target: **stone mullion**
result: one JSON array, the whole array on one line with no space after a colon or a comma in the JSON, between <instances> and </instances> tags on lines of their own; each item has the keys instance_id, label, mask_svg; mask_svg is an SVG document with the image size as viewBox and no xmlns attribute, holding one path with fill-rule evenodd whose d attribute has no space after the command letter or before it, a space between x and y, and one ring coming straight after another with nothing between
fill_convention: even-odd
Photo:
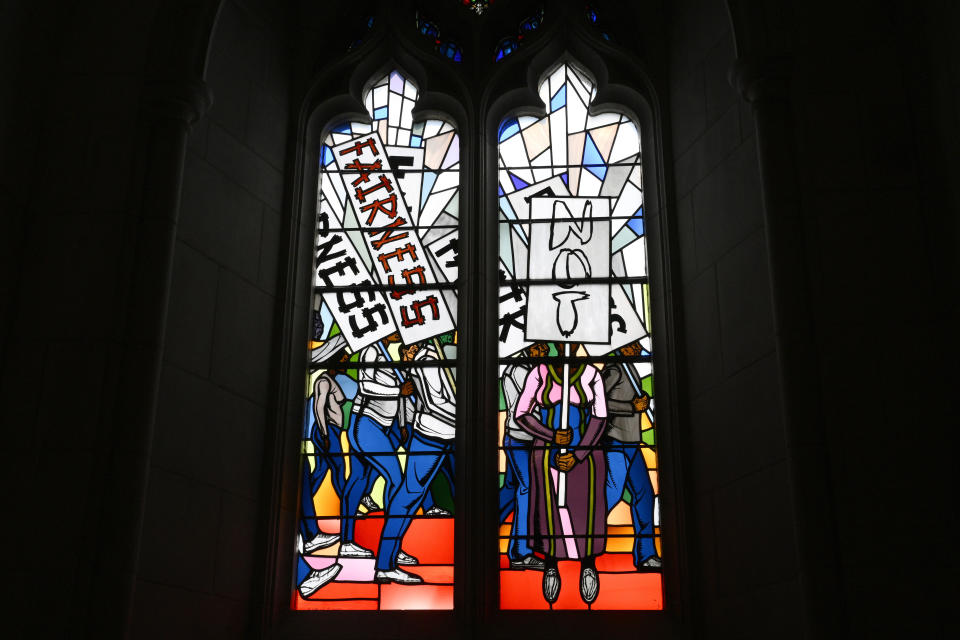
<instances>
[{"instance_id":1,"label":"stone mullion","mask_svg":"<svg viewBox=\"0 0 960 640\"><path fill-rule=\"evenodd\" d=\"M774 316L776 348L795 524L798 576L804 599L805 623L804 636L812 638L828 637L842 627L842 607L833 492L819 383L820 371L810 278L809 256L806 248L792 104L790 97L790 64L787 58L769 58L760 60L742 59L735 64L731 80L752 107L754 115Z\"/></svg>"},{"instance_id":2,"label":"stone mullion","mask_svg":"<svg viewBox=\"0 0 960 640\"><path fill-rule=\"evenodd\" d=\"M140 541L146 503L174 251L187 139L192 124L204 114L213 100L207 86L200 81L163 82L145 84L140 127L139 183L130 203L132 221L126 238L131 245L128 256L129 273L124 276L124 311L117 374L118 386L103 444L105 452L99 475L102 484L101 511L93 566L97 568L89 595L91 628L97 637L125 637L128 633L140 556Z\"/></svg>"}]
</instances>

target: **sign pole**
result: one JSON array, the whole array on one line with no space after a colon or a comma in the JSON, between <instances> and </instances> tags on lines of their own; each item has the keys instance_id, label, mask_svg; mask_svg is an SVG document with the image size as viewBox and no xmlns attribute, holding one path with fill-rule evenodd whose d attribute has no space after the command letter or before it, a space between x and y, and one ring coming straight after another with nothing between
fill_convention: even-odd
<instances>
[{"instance_id":1,"label":"sign pole","mask_svg":"<svg viewBox=\"0 0 960 640\"><path fill-rule=\"evenodd\" d=\"M566 431L569 426L569 382L570 368L569 363L566 359L570 358L570 343L564 343L564 355L565 361L563 365L562 388L562 398L561 429ZM558 478L558 507L562 508L566 507L566 473L560 470ZM560 455L568 453L565 447L560 449Z\"/></svg>"}]
</instances>

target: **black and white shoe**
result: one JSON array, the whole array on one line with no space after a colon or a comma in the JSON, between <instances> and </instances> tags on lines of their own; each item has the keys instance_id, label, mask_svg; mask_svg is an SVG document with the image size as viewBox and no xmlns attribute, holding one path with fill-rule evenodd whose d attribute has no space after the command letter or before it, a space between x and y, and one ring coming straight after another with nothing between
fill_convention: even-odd
<instances>
[{"instance_id":1,"label":"black and white shoe","mask_svg":"<svg viewBox=\"0 0 960 640\"><path fill-rule=\"evenodd\" d=\"M336 577L342 569L342 565L336 563L324 569L312 571L299 586L299 592L303 598L307 598Z\"/></svg>"},{"instance_id":2,"label":"black and white shoe","mask_svg":"<svg viewBox=\"0 0 960 640\"><path fill-rule=\"evenodd\" d=\"M402 550L400 550L397 556L397 565L403 565L410 566L420 564L417 558L407 553Z\"/></svg>"},{"instance_id":3,"label":"black and white shoe","mask_svg":"<svg viewBox=\"0 0 960 640\"><path fill-rule=\"evenodd\" d=\"M510 559L510 569L515 570L530 570L543 571L545 567L545 563L540 559L534 555L531 554L520 559Z\"/></svg>"},{"instance_id":4,"label":"black and white shoe","mask_svg":"<svg viewBox=\"0 0 960 640\"><path fill-rule=\"evenodd\" d=\"M557 601L560 592L561 582L559 573L557 567L550 567L545 570L542 582L542 589L543 595L546 601L551 604Z\"/></svg>"},{"instance_id":5,"label":"black and white shoe","mask_svg":"<svg viewBox=\"0 0 960 640\"><path fill-rule=\"evenodd\" d=\"M599 579L597 571L594 567L582 567L580 575L579 588L582 600L589 605L596 600L599 590Z\"/></svg>"},{"instance_id":6,"label":"black and white shoe","mask_svg":"<svg viewBox=\"0 0 960 640\"><path fill-rule=\"evenodd\" d=\"M303 551L305 554L309 554L316 550L328 548L338 542L340 537L339 534L331 534L320 532L313 539L304 543Z\"/></svg>"},{"instance_id":7,"label":"black and white shoe","mask_svg":"<svg viewBox=\"0 0 960 640\"><path fill-rule=\"evenodd\" d=\"M400 584L420 584L424 581L420 576L410 573L398 568L393 570L386 571L376 570L374 578L375 582L383 584L392 582Z\"/></svg>"},{"instance_id":8,"label":"black and white shoe","mask_svg":"<svg viewBox=\"0 0 960 640\"><path fill-rule=\"evenodd\" d=\"M641 564L641 567L650 568L662 568L662 560L657 556L652 556Z\"/></svg>"},{"instance_id":9,"label":"black and white shoe","mask_svg":"<svg viewBox=\"0 0 960 640\"><path fill-rule=\"evenodd\" d=\"M375 512L383 510L374 500L370 495L365 495L361 500L361 505L366 508L367 512L370 513Z\"/></svg>"},{"instance_id":10,"label":"black and white shoe","mask_svg":"<svg viewBox=\"0 0 960 640\"><path fill-rule=\"evenodd\" d=\"M428 517L447 517L451 516L451 512L444 509L435 505L426 511L424 515Z\"/></svg>"},{"instance_id":11,"label":"black and white shoe","mask_svg":"<svg viewBox=\"0 0 960 640\"><path fill-rule=\"evenodd\" d=\"M371 551L351 542L346 542L341 544L338 555L345 558L373 558L374 554Z\"/></svg>"}]
</instances>

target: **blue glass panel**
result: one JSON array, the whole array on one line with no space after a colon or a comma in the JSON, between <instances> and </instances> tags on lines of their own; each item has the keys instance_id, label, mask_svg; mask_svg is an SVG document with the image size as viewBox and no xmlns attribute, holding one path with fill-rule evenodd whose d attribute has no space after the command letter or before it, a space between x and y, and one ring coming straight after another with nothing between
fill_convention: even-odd
<instances>
[{"instance_id":1,"label":"blue glass panel","mask_svg":"<svg viewBox=\"0 0 960 640\"><path fill-rule=\"evenodd\" d=\"M565 106L566 102L566 84L561 86L561 87L551 99L550 104L550 112L556 111Z\"/></svg>"},{"instance_id":2,"label":"blue glass panel","mask_svg":"<svg viewBox=\"0 0 960 640\"><path fill-rule=\"evenodd\" d=\"M330 147L326 145L323 145L321 155L321 165L326 166L334 160L334 156Z\"/></svg>"},{"instance_id":3,"label":"blue glass panel","mask_svg":"<svg viewBox=\"0 0 960 640\"><path fill-rule=\"evenodd\" d=\"M388 108L386 106L378 108L374 112L374 116L373 116L375 120L386 119L388 114Z\"/></svg>"},{"instance_id":4,"label":"blue glass panel","mask_svg":"<svg viewBox=\"0 0 960 640\"><path fill-rule=\"evenodd\" d=\"M565 172L561 174L561 178L563 181L565 185L569 186L569 177L568 172Z\"/></svg>"},{"instance_id":5,"label":"blue glass panel","mask_svg":"<svg viewBox=\"0 0 960 640\"><path fill-rule=\"evenodd\" d=\"M422 147L423 145L422 138L419 136L411 135L410 145L414 147Z\"/></svg>"},{"instance_id":6,"label":"blue glass panel","mask_svg":"<svg viewBox=\"0 0 960 640\"><path fill-rule=\"evenodd\" d=\"M512 118L503 123L500 130L498 139L501 142L509 138L513 135L519 132L519 125L516 118Z\"/></svg>"},{"instance_id":7,"label":"blue glass panel","mask_svg":"<svg viewBox=\"0 0 960 640\"><path fill-rule=\"evenodd\" d=\"M515 174L507 172L516 190L519 190L529 186L530 185L515 175Z\"/></svg>"},{"instance_id":8,"label":"blue glass panel","mask_svg":"<svg viewBox=\"0 0 960 640\"><path fill-rule=\"evenodd\" d=\"M338 133L350 133L350 124L349 122L343 123L337 126L333 130L333 132Z\"/></svg>"},{"instance_id":9,"label":"blue glass panel","mask_svg":"<svg viewBox=\"0 0 960 640\"><path fill-rule=\"evenodd\" d=\"M584 150L583 162L587 170L602 180L605 176L607 170L602 157L591 136L587 133Z\"/></svg>"},{"instance_id":10,"label":"blue glass panel","mask_svg":"<svg viewBox=\"0 0 960 640\"><path fill-rule=\"evenodd\" d=\"M438 177L437 173L433 172L425 172L423 176L423 180L421 194L421 209L425 204L426 200L430 193Z\"/></svg>"},{"instance_id":11,"label":"blue glass panel","mask_svg":"<svg viewBox=\"0 0 960 640\"><path fill-rule=\"evenodd\" d=\"M644 233L644 223L642 215L642 208L628 221L627 225L630 229L634 231L638 236L642 236Z\"/></svg>"}]
</instances>

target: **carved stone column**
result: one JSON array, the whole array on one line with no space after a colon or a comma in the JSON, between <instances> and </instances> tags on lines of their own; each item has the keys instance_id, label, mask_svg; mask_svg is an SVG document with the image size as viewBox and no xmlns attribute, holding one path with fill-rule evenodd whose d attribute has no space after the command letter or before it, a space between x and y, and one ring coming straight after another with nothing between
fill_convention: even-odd
<instances>
[{"instance_id":1,"label":"carved stone column","mask_svg":"<svg viewBox=\"0 0 960 640\"><path fill-rule=\"evenodd\" d=\"M755 120L776 337L776 343L796 529L797 556L799 579L804 599L805 637L828 638L843 627L841 576L836 546L837 540L832 483L823 428L822 403L818 383L820 371L810 285L809 256L805 243L790 86L792 62L784 56L759 59L740 58L731 70L731 82L752 106Z\"/></svg>"},{"instance_id":2,"label":"carved stone column","mask_svg":"<svg viewBox=\"0 0 960 640\"><path fill-rule=\"evenodd\" d=\"M128 247L122 330L119 339L117 392L101 446L104 451L99 528L92 566L96 574L90 581L90 637L123 637L127 635L140 554L140 542L151 460L151 451L162 357L171 275L187 139L191 126L209 109L213 99L207 86L200 80L175 81L164 79L145 83L138 134L140 138L134 182L130 187Z\"/></svg>"}]
</instances>

